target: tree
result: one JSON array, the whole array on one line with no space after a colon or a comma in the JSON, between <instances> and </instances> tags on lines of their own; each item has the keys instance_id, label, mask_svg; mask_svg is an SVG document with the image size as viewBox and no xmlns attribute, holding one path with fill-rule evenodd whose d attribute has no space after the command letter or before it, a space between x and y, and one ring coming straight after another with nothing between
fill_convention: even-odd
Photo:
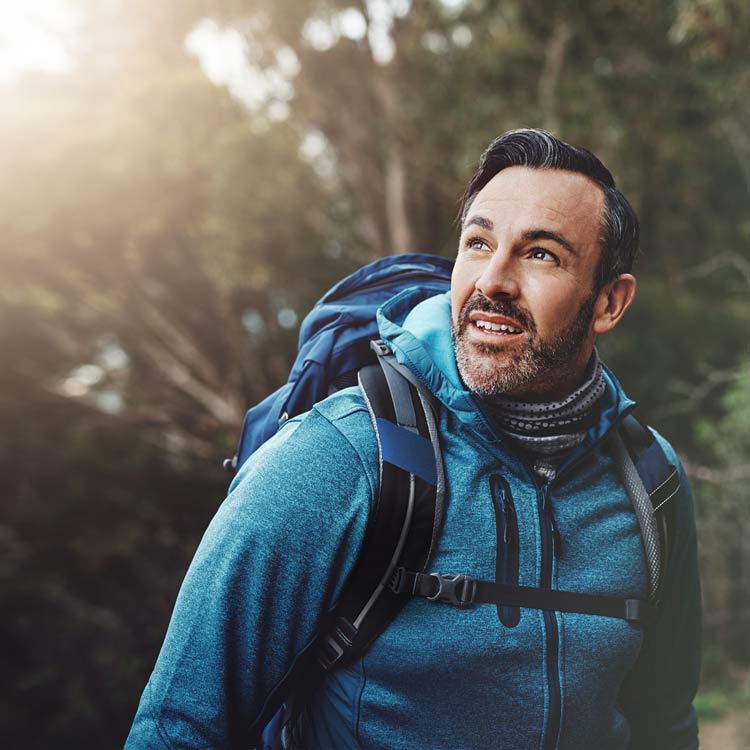
<instances>
[{"instance_id":1,"label":"tree","mask_svg":"<svg viewBox=\"0 0 750 750\"><path fill-rule=\"evenodd\" d=\"M111 4L78 0L85 22L74 45L78 67L64 77L31 76L2 92L8 105L0 122L0 342L5 366L0 374L0 466L6 490L0 533L10 554L0 569L7 663L18 694L4 706L10 746L96 745L120 743L155 653L184 567L226 484L217 463L231 452L244 409L283 382L294 354L296 325L315 299L336 280L369 259L406 250L454 253L456 201L488 140L511 127L544 126L602 156L640 215L643 236L637 303L614 338L601 341L601 352L640 404L639 413L674 440L696 482L704 570L711 582L708 636L727 660L745 661L746 552L737 532L746 525L741 487L747 463L745 376L748 319L750 152L747 141L748 10L735 0L584 0L558 5L510 0L274 0ZM184 39L206 24L240 34L257 83L251 107L210 83ZM51 721L39 723L30 706L43 705ZM122 686L108 701L102 697L114 681Z\"/></svg>"}]
</instances>

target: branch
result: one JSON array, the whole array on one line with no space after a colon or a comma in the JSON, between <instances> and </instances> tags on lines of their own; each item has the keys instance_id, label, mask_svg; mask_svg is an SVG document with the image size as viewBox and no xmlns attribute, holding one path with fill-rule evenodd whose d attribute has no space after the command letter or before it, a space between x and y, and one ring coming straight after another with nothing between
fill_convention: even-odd
<instances>
[{"instance_id":1,"label":"branch","mask_svg":"<svg viewBox=\"0 0 750 750\"><path fill-rule=\"evenodd\" d=\"M569 42L572 37L572 32L568 24L563 18L558 16L545 48L545 55L544 66L537 86L539 108L542 114L542 124L546 129L554 132L559 129L558 104L557 90L564 65L565 54Z\"/></svg>"},{"instance_id":2,"label":"branch","mask_svg":"<svg viewBox=\"0 0 750 750\"><path fill-rule=\"evenodd\" d=\"M40 392L46 397L64 401L74 406L82 412L100 420L102 424L109 422L128 426L138 429L138 439L153 446L161 455L168 454L178 459L193 458L215 465L217 452L215 439L204 438L176 424L174 417L161 407L148 404L114 413L103 411L89 398L68 396L52 384L43 384ZM236 421L228 426L236 431L240 423ZM221 430L227 427L227 423L221 423L216 427Z\"/></svg>"},{"instance_id":3,"label":"branch","mask_svg":"<svg viewBox=\"0 0 750 750\"><path fill-rule=\"evenodd\" d=\"M735 269L743 277L745 282L750 286L750 262L744 257L738 253L726 251L716 255L697 265L687 269L679 273L675 276L676 281L681 282L697 278L704 278L724 267L729 266Z\"/></svg>"},{"instance_id":4,"label":"branch","mask_svg":"<svg viewBox=\"0 0 750 750\"><path fill-rule=\"evenodd\" d=\"M221 425L235 426L241 422L243 411L236 402L228 400L194 376L189 368L176 356L164 348L142 341L141 349L149 358L158 371L162 374L170 385L184 393L203 406L210 415Z\"/></svg>"},{"instance_id":5,"label":"branch","mask_svg":"<svg viewBox=\"0 0 750 750\"><path fill-rule=\"evenodd\" d=\"M750 137L747 132L747 128L733 118L733 119L725 123L724 128L727 134L728 139L737 157L738 162L744 178L748 194L750 194Z\"/></svg>"},{"instance_id":6,"label":"branch","mask_svg":"<svg viewBox=\"0 0 750 750\"><path fill-rule=\"evenodd\" d=\"M750 479L750 464L744 464L727 467L712 467L696 464L684 459L683 458L682 463L688 476L692 478L716 484Z\"/></svg>"},{"instance_id":7,"label":"branch","mask_svg":"<svg viewBox=\"0 0 750 750\"><path fill-rule=\"evenodd\" d=\"M676 401L669 402L662 407L654 410L653 418L657 419L691 412L697 409L699 405L713 390L722 385L735 382L740 374L738 368L732 368L725 370L712 370L706 374L704 379L696 385L673 379L668 386L671 391L684 393L684 397Z\"/></svg>"},{"instance_id":8,"label":"branch","mask_svg":"<svg viewBox=\"0 0 750 750\"><path fill-rule=\"evenodd\" d=\"M160 305L153 300L151 296L144 291L138 281L133 279L130 290L134 295L137 302L136 314L144 328L152 333L162 346L169 349L175 360L180 362L184 370L190 372L192 377L203 382L210 388L217 389L221 387L221 379L211 360L196 344L193 338L179 328L175 321L169 319ZM123 301L126 305L128 301L123 297Z\"/></svg>"}]
</instances>

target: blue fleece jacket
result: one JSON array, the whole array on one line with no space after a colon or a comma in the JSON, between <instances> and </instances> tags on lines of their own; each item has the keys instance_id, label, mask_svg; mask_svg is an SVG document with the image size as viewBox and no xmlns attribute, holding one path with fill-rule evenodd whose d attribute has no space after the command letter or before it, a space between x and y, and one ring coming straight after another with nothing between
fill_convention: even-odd
<instances>
[{"instance_id":1,"label":"blue fleece jacket","mask_svg":"<svg viewBox=\"0 0 750 750\"><path fill-rule=\"evenodd\" d=\"M512 748L516 750L632 748L636 750L686 750L698 747L693 701L699 673L700 607L692 499L683 473L681 492L671 500L677 512L676 533L658 620L646 633L621 619L482 606L463 610L414 598L360 661L328 678L303 716L303 743L308 750L389 749L415 750ZM266 701L310 643L355 563L378 484L378 452L370 418L358 389L347 389L316 405L309 413L290 422L244 465L202 541L184 581L159 659L145 690L126 746L127 750L246 748ZM394 298L379 311L380 333L402 363L411 369L442 403L439 421L447 484L446 518L432 569L494 580L499 569L519 584L631 598L647 598L646 569L638 523L604 438L632 404L609 371L601 418L547 486L540 483L514 445L493 430L475 397L464 389L457 371L450 333L450 302L447 294L422 300L425 294L412 289ZM551 513L560 535L553 551L549 536ZM679 464L669 444L657 436L672 462Z\"/></svg>"}]
</instances>

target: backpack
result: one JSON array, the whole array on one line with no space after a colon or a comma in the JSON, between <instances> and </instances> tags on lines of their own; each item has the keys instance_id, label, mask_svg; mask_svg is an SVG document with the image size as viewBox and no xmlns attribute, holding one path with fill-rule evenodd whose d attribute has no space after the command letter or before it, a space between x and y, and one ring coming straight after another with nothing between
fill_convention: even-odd
<instances>
[{"instance_id":1,"label":"backpack","mask_svg":"<svg viewBox=\"0 0 750 750\"><path fill-rule=\"evenodd\" d=\"M370 414L379 447L380 487L358 560L339 598L316 639L265 703L266 707L250 731L259 749L274 750L299 746L297 727L307 698L328 673L361 657L413 595L462 608L487 603L505 607L524 607L617 617L646 627L656 613L664 572L669 555L673 517L668 502L680 488L679 476L649 429L628 413L611 438L611 449L640 525L650 583L648 601L482 581L463 574L427 572L442 528L445 487L437 426L438 406L432 395L377 337L376 309L401 290L418 285L438 294L449 290L452 261L425 253L386 257L365 266L336 284L309 312L300 329L298 354L286 384L247 412L235 456L223 465L234 472L289 419L310 409L318 401L347 386L359 384Z\"/></svg>"},{"instance_id":2,"label":"backpack","mask_svg":"<svg viewBox=\"0 0 750 750\"><path fill-rule=\"evenodd\" d=\"M383 257L359 269L336 284L318 301L301 323L298 341L298 353L286 384L249 410L245 417L236 454L224 462L224 468L233 473L290 418L306 412L316 403L336 391L357 384L357 374L362 367L377 360L369 342L379 337L375 314L378 307L402 290L414 286L432 289L437 294L449 290L453 261L424 253Z\"/></svg>"}]
</instances>

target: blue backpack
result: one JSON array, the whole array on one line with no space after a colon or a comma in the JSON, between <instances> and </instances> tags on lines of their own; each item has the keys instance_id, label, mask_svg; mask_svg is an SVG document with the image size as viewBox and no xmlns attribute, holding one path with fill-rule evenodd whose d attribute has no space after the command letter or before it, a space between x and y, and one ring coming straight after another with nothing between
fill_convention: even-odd
<instances>
[{"instance_id":1,"label":"blue backpack","mask_svg":"<svg viewBox=\"0 0 750 750\"><path fill-rule=\"evenodd\" d=\"M379 339L375 313L380 305L406 288L418 286L438 294L449 290L453 261L421 253L386 257L361 268L334 286L305 317L300 330L299 350L287 383L246 413L236 455L223 464L234 472L290 418L302 413L338 389L359 384L372 419L380 451L380 488L357 563L315 641L268 699L265 709L250 730L257 749L274 750L302 747L298 722L308 698L327 674L361 657L413 595L462 608L487 603L505 607L523 607L617 617L643 627L655 616L670 545L673 509L667 502L679 491L679 476L648 429L630 414L626 416L612 436L611 447L640 525L649 575L649 601L481 581L466 575L427 572L442 529L446 486L437 427L439 407L431 393L399 362Z\"/></svg>"},{"instance_id":2,"label":"blue backpack","mask_svg":"<svg viewBox=\"0 0 750 750\"><path fill-rule=\"evenodd\" d=\"M252 453L272 436L286 420L307 411L316 403L337 390L356 384L359 370L377 360L369 342L379 338L375 314L378 307L404 289L414 286L433 289L438 294L449 290L453 261L441 257L424 254L407 254L382 258L361 268L332 287L316 304L303 321L299 332L298 353L286 384L248 411L245 418L236 455L224 463L226 470L237 471Z\"/></svg>"}]
</instances>

